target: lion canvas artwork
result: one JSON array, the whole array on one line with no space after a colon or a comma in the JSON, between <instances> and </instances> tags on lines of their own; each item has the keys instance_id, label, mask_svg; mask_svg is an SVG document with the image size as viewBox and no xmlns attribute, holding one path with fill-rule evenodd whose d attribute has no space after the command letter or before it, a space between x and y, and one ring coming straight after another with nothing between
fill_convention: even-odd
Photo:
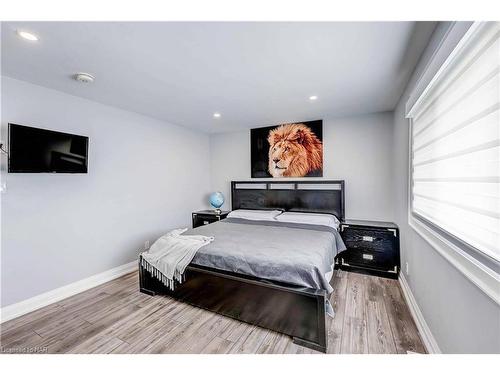
<instances>
[{"instance_id":1,"label":"lion canvas artwork","mask_svg":"<svg viewBox=\"0 0 500 375\"><path fill-rule=\"evenodd\" d=\"M273 177L277 178L294 177L323 177L323 146L322 119L317 121L301 122L292 123L262 128L251 129L251 174L252 178L261 177Z\"/></svg>"}]
</instances>

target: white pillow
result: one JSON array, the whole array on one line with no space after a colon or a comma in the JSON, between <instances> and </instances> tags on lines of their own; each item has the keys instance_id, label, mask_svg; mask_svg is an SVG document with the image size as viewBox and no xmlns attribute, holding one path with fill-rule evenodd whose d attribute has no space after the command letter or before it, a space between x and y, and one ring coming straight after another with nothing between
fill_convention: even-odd
<instances>
[{"instance_id":1,"label":"white pillow","mask_svg":"<svg viewBox=\"0 0 500 375\"><path fill-rule=\"evenodd\" d=\"M338 219L333 215L328 214L310 213L290 212L286 212L274 218L276 220L282 222L299 223L321 225L323 225L338 229L340 223Z\"/></svg>"},{"instance_id":2,"label":"white pillow","mask_svg":"<svg viewBox=\"0 0 500 375\"><path fill-rule=\"evenodd\" d=\"M276 210L253 210L239 209L230 212L227 217L232 218L238 218L250 220L274 220L274 218L282 213L282 211Z\"/></svg>"}]
</instances>

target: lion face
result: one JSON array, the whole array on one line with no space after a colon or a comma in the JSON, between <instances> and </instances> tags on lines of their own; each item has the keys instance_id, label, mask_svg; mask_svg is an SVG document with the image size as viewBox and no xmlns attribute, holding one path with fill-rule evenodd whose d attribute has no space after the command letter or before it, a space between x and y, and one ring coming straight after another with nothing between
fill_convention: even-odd
<instances>
[{"instance_id":1,"label":"lion face","mask_svg":"<svg viewBox=\"0 0 500 375\"><path fill-rule=\"evenodd\" d=\"M322 169L322 144L310 128L302 124L287 124L271 130L268 137L268 141L270 145L269 152L269 160L268 169L270 174L274 177L302 177L312 171L318 169Z\"/></svg>"},{"instance_id":2,"label":"lion face","mask_svg":"<svg viewBox=\"0 0 500 375\"><path fill-rule=\"evenodd\" d=\"M274 177L283 177L289 175L290 168L295 158L300 160L306 158L306 151L304 147L298 143L286 139L276 143L276 144L270 146L269 153L269 172Z\"/></svg>"}]
</instances>

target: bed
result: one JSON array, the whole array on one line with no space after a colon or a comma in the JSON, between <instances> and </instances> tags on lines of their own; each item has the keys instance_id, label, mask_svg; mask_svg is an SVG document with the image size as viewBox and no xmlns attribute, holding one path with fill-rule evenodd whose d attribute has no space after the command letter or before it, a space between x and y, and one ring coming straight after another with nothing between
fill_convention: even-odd
<instances>
[{"instance_id":1,"label":"bed","mask_svg":"<svg viewBox=\"0 0 500 375\"><path fill-rule=\"evenodd\" d=\"M183 301L233 318L292 336L295 343L323 352L327 351L326 314L331 313L328 298L331 288L329 282L336 253L343 250L343 242L335 229L321 225L230 218L191 230L186 234L200 234L214 236L216 241L200 249L186 270L184 282L171 291L155 278L139 263L141 292L152 295L163 293ZM232 210L245 209L257 210L268 209L279 209L284 211L325 213L335 215L341 222L344 218L344 181L317 181L232 181L231 186Z\"/></svg>"}]
</instances>

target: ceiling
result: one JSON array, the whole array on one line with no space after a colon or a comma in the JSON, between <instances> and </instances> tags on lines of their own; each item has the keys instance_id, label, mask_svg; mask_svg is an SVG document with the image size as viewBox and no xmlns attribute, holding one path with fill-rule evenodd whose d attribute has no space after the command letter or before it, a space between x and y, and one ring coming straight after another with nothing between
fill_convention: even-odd
<instances>
[{"instance_id":1,"label":"ceiling","mask_svg":"<svg viewBox=\"0 0 500 375\"><path fill-rule=\"evenodd\" d=\"M432 22L334 22L328 23L186 22L2 22L2 75L8 76L177 124L211 133L236 130L284 122L301 121L393 110L436 24ZM97 78L93 84L80 84L70 77L80 71L91 73ZM15 33L17 29L29 30L39 36L39 42L26 42ZM308 100L310 95L318 95L316 102ZM219 119L212 118L214 111L222 114Z\"/></svg>"}]
</instances>

